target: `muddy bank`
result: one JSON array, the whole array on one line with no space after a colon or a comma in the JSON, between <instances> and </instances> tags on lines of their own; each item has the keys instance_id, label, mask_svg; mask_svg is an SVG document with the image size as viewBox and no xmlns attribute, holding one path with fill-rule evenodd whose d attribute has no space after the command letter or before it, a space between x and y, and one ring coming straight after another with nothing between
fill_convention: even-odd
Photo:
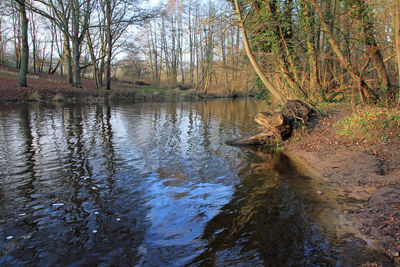
<instances>
[{"instance_id":1,"label":"muddy bank","mask_svg":"<svg viewBox=\"0 0 400 267\"><path fill-rule=\"evenodd\" d=\"M360 204L343 211L343 222L348 231L345 235L346 238L356 238L368 243L372 246L385 252L394 260L396 264L400 266L400 167L400 142L387 142L371 143L360 141L349 141L338 135L335 123L350 112L346 110L332 111L326 118L321 119L315 129L311 129L309 133L293 139L286 146L289 153L298 160L307 165L310 171L325 178L333 186L337 186L343 193L347 201Z\"/></svg>"}]
</instances>

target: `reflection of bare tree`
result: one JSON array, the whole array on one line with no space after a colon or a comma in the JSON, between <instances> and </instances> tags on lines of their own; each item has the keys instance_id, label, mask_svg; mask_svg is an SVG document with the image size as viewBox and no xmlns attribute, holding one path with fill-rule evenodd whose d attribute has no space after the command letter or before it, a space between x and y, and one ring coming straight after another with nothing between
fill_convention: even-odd
<instances>
[{"instance_id":1,"label":"reflection of bare tree","mask_svg":"<svg viewBox=\"0 0 400 267\"><path fill-rule=\"evenodd\" d=\"M114 187L114 178L113 178L117 171L116 172L115 154L113 142L113 133L111 119L111 108L109 102L106 105L106 111L103 118L101 120L102 124L101 129L102 142L104 154L106 160L107 176L108 189L111 194Z\"/></svg>"},{"instance_id":2,"label":"reflection of bare tree","mask_svg":"<svg viewBox=\"0 0 400 267\"><path fill-rule=\"evenodd\" d=\"M29 183L22 183L22 186L19 188L24 195L29 196L34 193L35 182L36 180L36 168L35 170L36 162L36 150L34 146L33 126L32 124L31 117L32 115L27 105L23 107L20 112L20 131L21 131L24 144L22 154L25 158L25 163L26 169L21 173L28 174L29 178Z\"/></svg>"},{"instance_id":3,"label":"reflection of bare tree","mask_svg":"<svg viewBox=\"0 0 400 267\"><path fill-rule=\"evenodd\" d=\"M207 154L208 155L212 155L211 151L210 132L211 128L210 109L207 102L200 102L202 103L200 112L201 116L202 124L202 135L203 139L202 146L205 150Z\"/></svg>"},{"instance_id":4,"label":"reflection of bare tree","mask_svg":"<svg viewBox=\"0 0 400 267\"><path fill-rule=\"evenodd\" d=\"M37 160L39 152L35 146L35 135L34 130L35 126L32 118L35 112L29 108L29 106L23 105L18 112L18 125L9 124L10 130L16 127L20 135L15 139L7 140L10 144L8 152L5 159L10 165L12 171L6 175L4 181L9 181L8 184L1 184L0 193L0 199L2 214L1 219L7 219L11 224L2 225L1 230L5 232L14 230L14 227L20 227L23 231L23 235L16 236L6 247L2 247L1 255L6 255L19 247L24 247L25 240L32 236L32 232L37 231L40 227L40 222L33 214L32 203L36 203L37 193L40 193L40 188L37 183L40 176L37 170L38 165ZM23 221L18 220L16 213L18 212L24 215L26 211L32 214ZM15 206L15 202L17 198L25 200L21 206ZM31 259L38 258L29 252L35 253L35 248L26 253ZM12 162L18 158L18 162ZM37 124L35 129L38 131ZM8 136L6 134L3 138Z\"/></svg>"},{"instance_id":5,"label":"reflection of bare tree","mask_svg":"<svg viewBox=\"0 0 400 267\"><path fill-rule=\"evenodd\" d=\"M69 108L68 113L68 118L66 132L66 139L67 153L66 157L67 161L67 174L68 174L66 182L71 185L68 203L71 203L71 206L65 210L65 219L68 223L69 230L65 234L69 241L74 243L74 246L71 250L72 254L77 254L84 249L84 244L88 237L86 233L89 231L88 226L88 213L83 206L84 200L82 194L85 188L83 179L87 171L91 172L86 153L83 138L84 132L81 107L78 106Z\"/></svg>"}]
</instances>

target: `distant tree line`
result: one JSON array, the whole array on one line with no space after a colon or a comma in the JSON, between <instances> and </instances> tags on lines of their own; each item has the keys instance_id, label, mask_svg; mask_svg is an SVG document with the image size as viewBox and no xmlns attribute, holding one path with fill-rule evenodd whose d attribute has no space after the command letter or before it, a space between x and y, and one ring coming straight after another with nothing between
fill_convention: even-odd
<instances>
[{"instance_id":1,"label":"distant tree line","mask_svg":"<svg viewBox=\"0 0 400 267\"><path fill-rule=\"evenodd\" d=\"M400 48L400 0L335 0L331 1L313 0L251 0L219 1L170 0L162 6L157 8L157 12L145 10L139 1L129 0L3 0L0 4L0 64L7 64L6 49L12 47L15 66L23 72L27 67L27 51L31 53L29 65L33 72L62 73L70 84L80 88L82 72L95 80L97 87L111 89L112 64L118 65L129 79L146 77L149 82L171 86L191 87L207 94L211 88L220 88L233 94L239 88L256 86L260 89L270 91L267 86L273 86L276 93L285 98L300 98L314 102L333 101L343 98L369 103L389 103L395 100L399 90ZM249 50L269 84L263 88L252 70L241 29L246 35ZM242 16L238 23L238 10Z\"/></svg>"},{"instance_id":2,"label":"distant tree line","mask_svg":"<svg viewBox=\"0 0 400 267\"><path fill-rule=\"evenodd\" d=\"M225 1L204 1L182 0L180 1L170 1L159 17L148 22L145 26L143 32L143 39L142 52L145 57L147 66L149 66L153 81L165 83L171 86L189 86L206 94L211 87L217 87L230 93L240 90L240 86L245 87L249 77L246 71L248 64L242 52L239 29L235 22L230 4Z\"/></svg>"}]
</instances>

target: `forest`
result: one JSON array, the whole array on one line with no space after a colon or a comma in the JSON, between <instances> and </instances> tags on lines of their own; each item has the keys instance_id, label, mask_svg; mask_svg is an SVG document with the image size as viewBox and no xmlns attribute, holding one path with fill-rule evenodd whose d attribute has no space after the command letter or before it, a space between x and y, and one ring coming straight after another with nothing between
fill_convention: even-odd
<instances>
[{"instance_id":1,"label":"forest","mask_svg":"<svg viewBox=\"0 0 400 267\"><path fill-rule=\"evenodd\" d=\"M60 0L0 0L0 207L0 266L237 266L400 266L400 67L400 0Z\"/></svg>"},{"instance_id":2,"label":"forest","mask_svg":"<svg viewBox=\"0 0 400 267\"><path fill-rule=\"evenodd\" d=\"M150 84L174 87L192 88L204 94L215 90L231 96L239 91L256 91L259 96L268 97L269 92L255 73L247 56L237 16L240 11L250 50L262 71L275 88L288 98L300 98L315 103L345 100L357 103L369 103L387 105L394 102L399 91L400 37L399 15L400 1L352 0L318 1L314 0L295 0L239 1L236 9L233 1L200 1L184 0L153 4L143 1L115 0L39 0L21 1L8 0L1 3L0 24L0 65L19 68L23 72L59 74L65 77L67 83L81 88L81 77L93 79L97 88L112 89L113 78L130 82L143 81ZM26 81L21 77L20 85L26 85Z\"/></svg>"}]
</instances>

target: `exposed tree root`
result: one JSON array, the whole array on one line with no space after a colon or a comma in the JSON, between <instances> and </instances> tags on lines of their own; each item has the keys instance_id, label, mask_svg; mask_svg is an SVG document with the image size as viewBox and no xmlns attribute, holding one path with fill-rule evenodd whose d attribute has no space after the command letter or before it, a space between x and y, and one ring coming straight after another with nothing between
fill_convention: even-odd
<instances>
[{"instance_id":1,"label":"exposed tree root","mask_svg":"<svg viewBox=\"0 0 400 267\"><path fill-rule=\"evenodd\" d=\"M261 112L255 116L255 120L260 126L260 130L250 136L227 141L226 144L239 146L260 145L271 146L284 141L289 140L292 136L295 130L304 125L307 125L311 118L317 115L317 110L311 105L305 102L298 100L288 100L280 112L269 113L265 112Z\"/></svg>"}]
</instances>

